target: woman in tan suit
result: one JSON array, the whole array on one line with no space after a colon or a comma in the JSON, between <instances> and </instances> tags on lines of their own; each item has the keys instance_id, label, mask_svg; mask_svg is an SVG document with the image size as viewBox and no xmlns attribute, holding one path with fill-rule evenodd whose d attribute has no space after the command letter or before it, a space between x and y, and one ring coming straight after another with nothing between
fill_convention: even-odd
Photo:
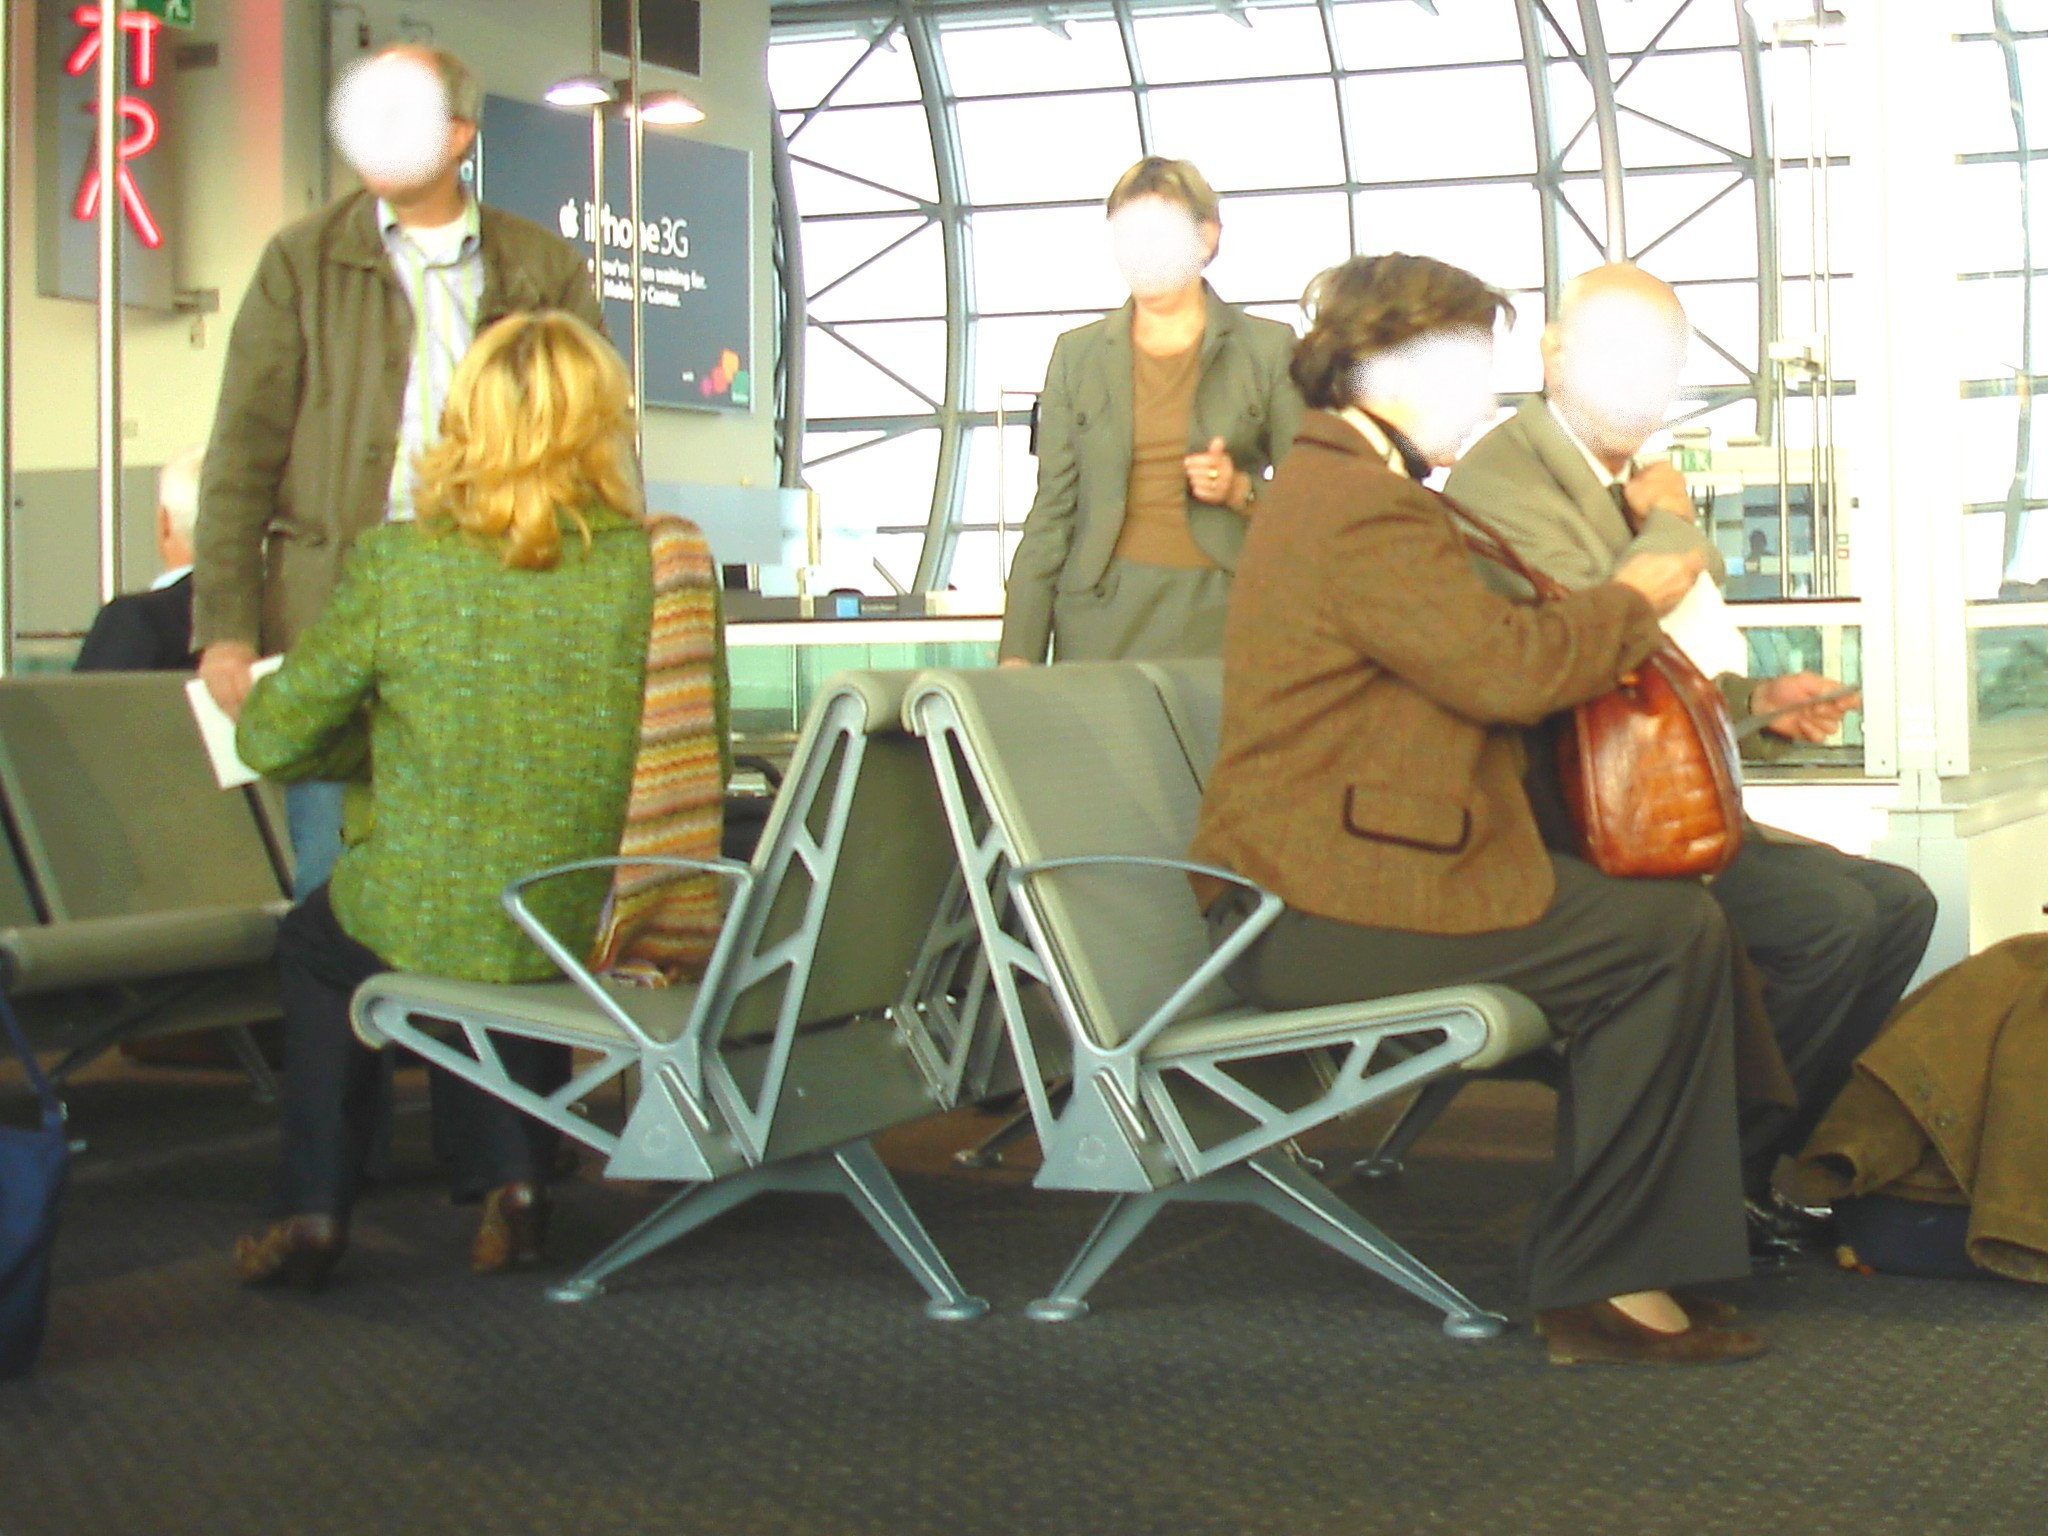
<instances>
[{"instance_id":1,"label":"woman in tan suit","mask_svg":"<svg viewBox=\"0 0 2048 1536\"><path fill-rule=\"evenodd\" d=\"M1728 1325L1732 1307L1676 1288L1747 1275L1733 1079L1729 934L1717 906L1697 882L1617 881L1543 845L1522 782L1521 728L1608 690L1658 644L1658 616L1678 603L1700 569L1698 552L1641 554L1620 565L1612 580L1539 607L1517 604L1487 588L1469 562L1446 502L1417 484L1489 414L1492 330L1507 301L1470 274L1424 257L1357 258L1320 276L1309 292L1314 324L1295 352L1292 372L1312 410L1245 541L1226 632L1223 742L1205 794L1193 857L1228 867L1280 895L1287 906L1231 973L1240 992L1266 1007L1305 1007L1475 981L1501 983L1538 1003L1565 1044L1554 1188L1532 1222L1525 1257L1530 1297L1553 1361L1708 1362L1758 1353L1761 1338ZM1219 941L1245 919L1251 903L1211 881L1200 893Z\"/></svg>"},{"instance_id":2,"label":"woman in tan suit","mask_svg":"<svg viewBox=\"0 0 2048 1536\"><path fill-rule=\"evenodd\" d=\"M1214 656L1220 647L1231 572L1268 469L1290 444L1303 407L1287 372L1294 333L1277 322L1249 316L1218 298L1200 275L1216 253L1221 233L1218 198L1191 163L1148 156L1123 174L1107 200L1112 244L1134 298L1119 311L1058 338L1039 407L1037 492L1010 570L1000 656L1008 664L1056 660Z\"/></svg>"}]
</instances>

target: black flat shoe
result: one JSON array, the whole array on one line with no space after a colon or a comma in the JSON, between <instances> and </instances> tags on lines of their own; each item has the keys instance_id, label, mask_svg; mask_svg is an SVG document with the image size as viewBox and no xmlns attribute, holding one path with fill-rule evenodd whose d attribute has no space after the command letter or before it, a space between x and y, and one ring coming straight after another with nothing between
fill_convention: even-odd
<instances>
[{"instance_id":1,"label":"black flat shoe","mask_svg":"<svg viewBox=\"0 0 2048 1536\"><path fill-rule=\"evenodd\" d=\"M294 1286L311 1291L320 1291L347 1248L347 1224L325 1214L300 1214L275 1224L260 1235L238 1238L233 1253L233 1264L239 1281L248 1286Z\"/></svg>"},{"instance_id":2,"label":"black flat shoe","mask_svg":"<svg viewBox=\"0 0 2048 1536\"><path fill-rule=\"evenodd\" d=\"M1813 1254L1831 1252L1834 1246L1834 1222L1831 1214L1819 1217L1772 1196L1762 1200L1744 1199L1745 1221L1752 1272L1758 1274L1779 1273Z\"/></svg>"}]
</instances>

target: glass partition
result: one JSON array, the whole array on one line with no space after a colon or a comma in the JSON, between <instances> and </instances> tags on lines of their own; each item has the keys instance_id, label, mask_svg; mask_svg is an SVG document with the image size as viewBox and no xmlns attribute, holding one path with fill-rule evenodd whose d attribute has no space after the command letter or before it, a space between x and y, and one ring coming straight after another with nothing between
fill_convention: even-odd
<instances>
[{"instance_id":1,"label":"glass partition","mask_svg":"<svg viewBox=\"0 0 2048 1536\"><path fill-rule=\"evenodd\" d=\"M727 626L732 725L737 750L772 756L788 751L814 698L831 675L850 669L918 670L928 668L964 668L994 665L1001 621L982 619L870 619L840 622L823 621L738 623Z\"/></svg>"}]
</instances>

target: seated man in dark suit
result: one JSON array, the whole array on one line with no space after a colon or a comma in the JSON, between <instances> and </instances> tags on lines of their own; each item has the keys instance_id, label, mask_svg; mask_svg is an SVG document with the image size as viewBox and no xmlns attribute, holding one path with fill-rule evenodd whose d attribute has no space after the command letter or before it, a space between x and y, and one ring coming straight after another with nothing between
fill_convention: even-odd
<instances>
[{"instance_id":1,"label":"seated man in dark suit","mask_svg":"<svg viewBox=\"0 0 2048 1536\"><path fill-rule=\"evenodd\" d=\"M1721 557L1698 526L1686 482L1668 461L1636 469L1631 458L1663 421L1677 386L1689 326L1672 288L1632 265L1613 264L1585 273L1568 285L1542 340L1546 393L1474 444L1448 479L1447 492L1508 538L1526 561L1574 590L1599 585L1630 555L1648 550L1697 551L1714 577L1722 575ZM1874 1037L1920 962L1936 916L1935 898L1916 873L1750 824L1737 860L1709 887L1764 979L1764 1003L1799 1099L1795 1113L1748 1111L1743 1134L1744 1184L1751 1202L1752 1247L1760 1253L1797 1235L1820 1236L1770 1195L1771 1172L1779 1155L1795 1153L1848 1080L1854 1059ZM1818 675L1748 676L1747 651L1709 578L1664 622L1668 634L1721 686L1734 717L1776 715L1757 739L1763 757L1793 741L1820 741L1833 733L1855 698L1824 699L1836 686Z\"/></svg>"},{"instance_id":2,"label":"seated man in dark suit","mask_svg":"<svg viewBox=\"0 0 2048 1536\"><path fill-rule=\"evenodd\" d=\"M183 450L163 466L158 480L157 541L164 570L148 591L116 597L98 612L74 664L74 671L194 671L198 662L192 644L192 539L203 450L196 447Z\"/></svg>"}]
</instances>

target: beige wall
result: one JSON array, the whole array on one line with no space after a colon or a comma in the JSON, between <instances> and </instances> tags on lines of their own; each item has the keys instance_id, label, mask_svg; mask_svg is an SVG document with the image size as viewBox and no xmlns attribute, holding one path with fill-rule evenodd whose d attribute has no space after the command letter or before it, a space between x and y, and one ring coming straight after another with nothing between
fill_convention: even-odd
<instances>
[{"instance_id":1,"label":"beige wall","mask_svg":"<svg viewBox=\"0 0 2048 1536\"><path fill-rule=\"evenodd\" d=\"M175 41L215 41L221 49L218 67L171 72L179 122L162 149L174 157L179 205L177 279L181 287L219 289L223 312L203 319L130 309L124 347L126 456L136 463L156 463L208 432L229 319L265 241L279 224L313 207L317 197L318 66L313 34L293 35L276 0L218 0L198 8L201 27ZM19 6L14 75L19 85L7 144L13 159L14 443L16 471L92 467L96 451L95 311L91 304L39 297L36 290L37 187L33 10Z\"/></svg>"},{"instance_id":2,"label":"beige wall","mask_svg":"<svg viewBox=\"0 0 2048 1536\"><path fill-rule=\"evenodd\" d=\"M157 464L183 444L205 439L218 389L228 327L266 239L282 224L317 206L325 194L321 14L317 0L209 0L197 8L201 27L175 41L215 41L221 46L219 66L175 74L181 123L165 147L179 166L179 286L219 290L222 311L202 319L129 310L126 338L125 454L133 464ZM95 349L92 305L40 298L35 291L35 54L29 7L16 5L16 100L7 138L14 165L14 446L16 471L90 468L95 458ZM373 46L423 25L474 66L488 90L535 100L550 80L589 65L589 9L583 0L367 0ZM682 88L706 108L709 120L692 135L748 150L755 168L755 320L752 362L764 385L770 373L773 313L766 54L769 0L711 0L703 6L704 73L701 81L649 70L651 83ZM772 402L741 416L663 410L649 416L646 469L651 479L767 485L775 480ZM356 10L335 17L335 64L354 56ZM77 538L93 540L89 509ZM33 583L37 573L22 569L16 581ZM148 553L129 567L151 567Z\"/></svg>"}]
</instances>

